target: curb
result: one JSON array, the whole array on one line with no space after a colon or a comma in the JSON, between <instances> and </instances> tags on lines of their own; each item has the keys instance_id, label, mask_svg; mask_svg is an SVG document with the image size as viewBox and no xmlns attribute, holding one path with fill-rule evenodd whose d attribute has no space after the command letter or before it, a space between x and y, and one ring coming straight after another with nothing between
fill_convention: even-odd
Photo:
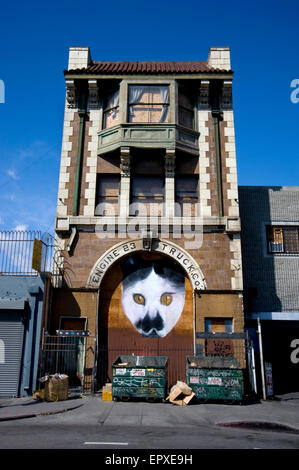
<instances>
[{"instance_id":1,"label":"curb","mask_svg":"<svg viewBox=\"0 0 299 470\"><path fill-rule=\"evenodd\" d=\"M16 416L4 417L0 417L0 422L6 421L10 421L14 420L31 418L41 416L46 416L58 414L77 409L83 406L84 406L84 404L80 404L80 405L74 407L68 408L61 410L55 411L41 412L30 414Z\"/></svg>"}]
</instances>

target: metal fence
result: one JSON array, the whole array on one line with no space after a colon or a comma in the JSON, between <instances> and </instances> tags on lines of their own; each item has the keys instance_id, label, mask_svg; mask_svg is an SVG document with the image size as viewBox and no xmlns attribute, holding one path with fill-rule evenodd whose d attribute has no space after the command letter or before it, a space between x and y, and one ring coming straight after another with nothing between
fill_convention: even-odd
<instances>
[{"instance_id":1,"label":"metal fence","mask_svg":"<svg viewBox=\"0 0 299 470\"><path fill-rule=\"evenodd\" d=\"M39 273L32 268L32 259L34 240L36 238L42 242L41 267L41 272L53 272L53 259L54 239L50 234L39 231L0 231L0 275L18 275L37 276Z\"/></svg>"},{"instance_id":2,"label":"metal fence","mask_svg":"<svg viewBox=\"0 0 299 470\"><path fill-rule=\"evenodd\" d=\"M40 361L40 377L48 374L63 373L69 376L69 384L71 389L99 391L105 383L112 381L112 365L119 356L168 356L167 375L168 387L172 386L177 380L186 381L187 356L194 356L193 347L172 348L154 347L146 347L138 348L134 346L127 348L120 346L111 348L101 345L95 348L95 337L66 337L45 335L43 339ZM249 347L246 335L242 333L240 337L231 339L231 343L227 342L226 338L214 338L215 343L211 345L211 338L202 338L204 342L203 349L199 348L198 356L234 357L238 359L243 370L246 384L245 388L250 392L254 387L251 366L248 360Z\"/></svg>"}]
</instances>

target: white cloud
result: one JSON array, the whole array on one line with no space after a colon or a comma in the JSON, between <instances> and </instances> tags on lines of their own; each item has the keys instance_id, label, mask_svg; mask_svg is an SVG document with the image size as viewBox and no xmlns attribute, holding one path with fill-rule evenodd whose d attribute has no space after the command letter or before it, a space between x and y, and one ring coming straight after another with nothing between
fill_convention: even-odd
<instances>
[{"instance_id":1,"label":"white cloud","mask_svg":"<svg viewBox=\"0 0 299 470\"><path fill-rule=\"evenodd\" d=\"M28 227L28 225L24 224L19 224L13 229L16 231L26 231Z\"/></svg>"},{"instance_id":2,"label":"white cloud","mask_svg":"<svg viewBox=\"0 0 299 470\"><path fill-rule=\"evenodd\" d=\"M15 180L19 178L17 176L15 170L11 169L10 168L7 172L7 173L11 178Z\"/></svg>"}]
</instances>

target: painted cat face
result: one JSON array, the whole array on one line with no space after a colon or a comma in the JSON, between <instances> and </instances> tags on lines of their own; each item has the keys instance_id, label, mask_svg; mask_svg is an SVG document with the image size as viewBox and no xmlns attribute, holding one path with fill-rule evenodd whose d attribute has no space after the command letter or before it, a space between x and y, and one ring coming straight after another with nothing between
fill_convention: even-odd
<instances>
[{"instance_id":1,"label":"painted cat face","mask_svg":"<svg viewBox=\"0 0 299 470\"><path fill-rule=\"evenodd\" d=\"M162 276L156 273L154 267L150 269L142 269L127 276L125 281L122 286L122 303L125 314L133 325L142 336L147 337L164 337L170 332L177 322L182 313L185 301L185 280L182 274L167 269Z\"/></svg>"}]
</instances>

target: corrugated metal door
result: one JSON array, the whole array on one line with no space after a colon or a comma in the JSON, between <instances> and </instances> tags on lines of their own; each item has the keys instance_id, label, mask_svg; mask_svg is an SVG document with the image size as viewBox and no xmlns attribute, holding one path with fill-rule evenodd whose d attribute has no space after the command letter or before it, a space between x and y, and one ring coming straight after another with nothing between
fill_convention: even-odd
<instances>
[{"instance_id":1,"label":"corrugated metal door","mask_svg":"<svg viewBox=\"0 0 299 470\"><path fill-rule=\"evenodd\" d=\"M0 311L0 347L1 351L0 358L0 396L17 396L18 394L22 357L24 330L24 326L21 320L22 311Z\"/></svg>"}]
</instances>

